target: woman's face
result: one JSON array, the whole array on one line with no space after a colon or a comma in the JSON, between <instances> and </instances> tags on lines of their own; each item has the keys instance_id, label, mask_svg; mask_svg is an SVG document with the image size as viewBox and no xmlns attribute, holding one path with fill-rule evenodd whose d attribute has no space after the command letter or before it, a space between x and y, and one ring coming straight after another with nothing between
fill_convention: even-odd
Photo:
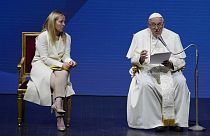
<instances>
[{"instance_id":1,"label":"woman's face","mask_svg":"<svg viewBox=\"0 0 210 136\"><path fill-rule=\"evenodd\" d=\"M60 16L59 16L55 23L55 28L58 34L64 31L65 23L65 17L66 16L62 15Z\"/></svg>"}]
</instances>

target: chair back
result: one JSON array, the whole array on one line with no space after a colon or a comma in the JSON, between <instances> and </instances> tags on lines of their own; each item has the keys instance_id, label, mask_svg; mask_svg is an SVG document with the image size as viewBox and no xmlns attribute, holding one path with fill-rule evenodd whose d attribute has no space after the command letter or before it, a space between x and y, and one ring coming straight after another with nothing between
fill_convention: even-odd
<instances>
[{"instance_id":1,"label":"chair back","mask_svg":"<svg viewBox=\"0 0 210 136\"><path fill-rule=\"evenodd\" d=\"M24 75L25 77L26 75L26 77L30 75L31 68L32 66L31 67L31 62L35 54L36 37L41 33L39 32L22 32L22 58L24 58L24 63L22 71Z\"/></svg>"}]
</instances>

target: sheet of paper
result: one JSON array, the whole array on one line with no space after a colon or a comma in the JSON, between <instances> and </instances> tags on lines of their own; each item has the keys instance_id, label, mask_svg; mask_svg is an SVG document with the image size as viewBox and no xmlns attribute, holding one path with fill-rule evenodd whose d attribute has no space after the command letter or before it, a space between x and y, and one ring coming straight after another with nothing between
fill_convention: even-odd
<instances>
[{"instance_id":1,"label":"sheet of paper","mask_svg":"<svg viewBox=\"0 0 210 136\"><path fill-rule=\"evenodd\" d=\"M150 56L150 64L161 64L163 61L168 60L169 60L171 53L169 52L165 52L167 53L161 53L155 54Z\"/></svg>"}]
</instances>

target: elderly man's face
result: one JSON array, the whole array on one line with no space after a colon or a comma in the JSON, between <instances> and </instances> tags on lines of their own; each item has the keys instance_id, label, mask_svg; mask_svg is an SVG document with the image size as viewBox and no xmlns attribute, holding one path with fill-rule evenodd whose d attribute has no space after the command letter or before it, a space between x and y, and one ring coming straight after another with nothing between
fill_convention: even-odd
<instances>
[{"instance_id":1,"label":"elderly man's face","mask_svg":"<svg viewBox=\"0 0 210 136\"><path fill-rule=\"evenodd\" d=\"M163 19L159 17L154 18L150 19L148 23L148 27L149 27L154 37L158 37L156 36L161 35L164 25Z\"/></svg>"}]
</instances>

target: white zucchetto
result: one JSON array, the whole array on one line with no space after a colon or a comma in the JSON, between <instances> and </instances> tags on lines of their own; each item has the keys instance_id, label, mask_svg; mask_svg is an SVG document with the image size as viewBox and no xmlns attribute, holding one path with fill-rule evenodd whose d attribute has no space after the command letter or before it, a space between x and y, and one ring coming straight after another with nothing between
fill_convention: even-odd
<instances>
[{"instance_id":1,"label":"white zucchetto","mask_svg":"<svg viewBox=\"0 0 210 136\"><path fill-rule=\"evenodd\" d=\"M154 18L159 17L163 18L161 14L157 13L153 13L149 16L149 20L150 19Z\"/></svg>"}]
</instances>

